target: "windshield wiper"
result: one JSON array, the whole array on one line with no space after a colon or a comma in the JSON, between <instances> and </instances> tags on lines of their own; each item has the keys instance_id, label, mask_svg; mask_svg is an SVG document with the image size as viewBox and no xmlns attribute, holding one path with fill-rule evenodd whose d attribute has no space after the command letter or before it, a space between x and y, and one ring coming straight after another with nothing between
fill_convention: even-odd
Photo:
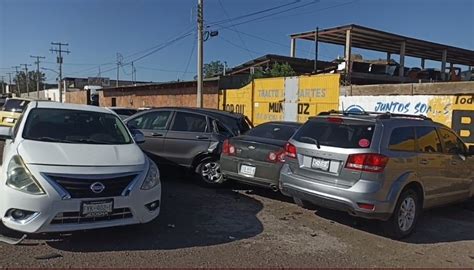
<instances>
[{"instance_id":1,"label":"windshield wiper","mask_svg":"<svg viewBox=\"0 0 474 270\"><path fill-rule=\"evenodd\" d=\"M33 138L36 140L48 142L53 142L68 143L72 143L72 141L55 138L49 137L39 137L37 138Z\"/></svg>"},{"instance_id":2,"label":"windshield wiper","mask_svg":"<svg viewBox=\"0 0 474 270\"><path fill-rule=\"evenodd\" d=\"M315 143L315 144L319 150L320 148L320 144L318 140L310 137L307 137L303 136L305 137L300 137L300 139L307 140L312 142Z\"/></svg>"},{"instance_id":3,"label":"windshield wiper","mask_svg":"<svg viewBox=\"0 0 474 270\"><path fill-rule=\"evenodd\" d=\"M95 144L115 144L111 142L101 141L90 139L76 139L71 142L74 142L82 143Z\"/></svg>"}]
</instances>

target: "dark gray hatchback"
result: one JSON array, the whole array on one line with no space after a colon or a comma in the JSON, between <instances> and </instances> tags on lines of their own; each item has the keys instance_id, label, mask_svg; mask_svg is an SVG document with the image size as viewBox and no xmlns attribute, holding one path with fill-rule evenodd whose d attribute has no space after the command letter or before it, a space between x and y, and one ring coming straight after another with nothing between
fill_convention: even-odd
<instances>
[{"instance_id":1,"label":"dark gray hatchback","mask_svg":"<svg viewBox=\"0 0 474 270\"><path fill-rule=\"evenodd\" d=\"M158 161L159 165L175 165L190 169L198 174L203 182L209 185L215 185L223 182L223 177L220 168L219 158L223 143L225 139L242 134L250 129L252 125L244 115L222 111L206 109L171 107L152 109L136 114L124 121L131 131L139 129L145 136L145 142L140 146L145 152Z\"/></svg>"},{"instance_id":2,"label":"dark gray hatchback","mask_svg":"<svg viewBox=\"0 0 474 270\"><path fill-rule=\"evenodd\" d=\"M284 147L287 142L299 128L301 124L293 122L268 122L252 129L243 135L231 138L224 142L223 150L221 156L221 170L225 178L230 179L249 184L271 188L275 191L278 191L279 173L284 161Z\"/></svg>"}]
</instances>

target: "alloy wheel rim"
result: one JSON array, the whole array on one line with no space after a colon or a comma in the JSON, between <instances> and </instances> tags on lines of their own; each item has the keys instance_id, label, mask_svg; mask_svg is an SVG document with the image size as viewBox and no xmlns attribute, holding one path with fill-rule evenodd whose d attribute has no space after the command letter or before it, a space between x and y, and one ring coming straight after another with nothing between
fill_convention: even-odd
<instances>
[{"instance_id":1,"label":"alloy wheel rim","mask_svg":"<svg viewBox=\"0 0 474 270\"><path fill-rule=\"evenodd\" d=\"M405 232L411 229L414 223L414 221L416 213L416 205L415 201L412 197L408 197L403 200L403 201L400 206L400 210L398 216L398 224L401 231Z\"/></svg>"},{"instance_id":2,"label":"alloy wheel rim","mask_svg":"<svg viewBox=\"0 0 474 270\"><path fill-rule=\"evenodd\" d=\"M206 182L211 183L218 183L220 182L222 178L222 174L220 170L220 164L217 162L211 162L203 164L201 171L201 175Z\"/></svg>"}]
</instances>

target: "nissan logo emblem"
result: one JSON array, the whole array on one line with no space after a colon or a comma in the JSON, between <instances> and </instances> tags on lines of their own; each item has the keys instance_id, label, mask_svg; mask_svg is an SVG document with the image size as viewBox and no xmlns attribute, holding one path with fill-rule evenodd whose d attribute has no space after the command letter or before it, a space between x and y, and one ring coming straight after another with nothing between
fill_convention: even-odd
<instances>
[{"instance_id":1,"label":"nissan logo emblem","mask_svg":"<svg viewBox=\"0 0 474 270\"><path fill-rule=\"evenodd\" d=\"M91 184L90 188L92 192L98 194L104 191L105 189L105 185L100 182L96 182L92 184Z\"/></svg>"}]
</instances>

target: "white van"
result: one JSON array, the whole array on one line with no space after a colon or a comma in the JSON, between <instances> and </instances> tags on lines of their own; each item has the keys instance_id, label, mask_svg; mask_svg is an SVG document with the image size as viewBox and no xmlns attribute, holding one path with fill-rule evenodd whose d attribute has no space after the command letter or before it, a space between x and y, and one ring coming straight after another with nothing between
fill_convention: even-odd
<instances>
[{"instance_id":1,"label":"white van","mask_svg":"<svg viewBox=\"0 0 474 270\"><path fill-rule=\"evenodd\" d=\"M32 101L27 107L14 128L0 127L0 137L5 143L0 174L0 215L3 225L14 230L29 233L52 232L81 230L150 222L158 216L160 209L161 187L159 169L140 149L137 144L144 141L144 136L139 132L129 131L118 117L107 109L93 106L67 104L42 101Z\"/></svg>"}]
</instances>

